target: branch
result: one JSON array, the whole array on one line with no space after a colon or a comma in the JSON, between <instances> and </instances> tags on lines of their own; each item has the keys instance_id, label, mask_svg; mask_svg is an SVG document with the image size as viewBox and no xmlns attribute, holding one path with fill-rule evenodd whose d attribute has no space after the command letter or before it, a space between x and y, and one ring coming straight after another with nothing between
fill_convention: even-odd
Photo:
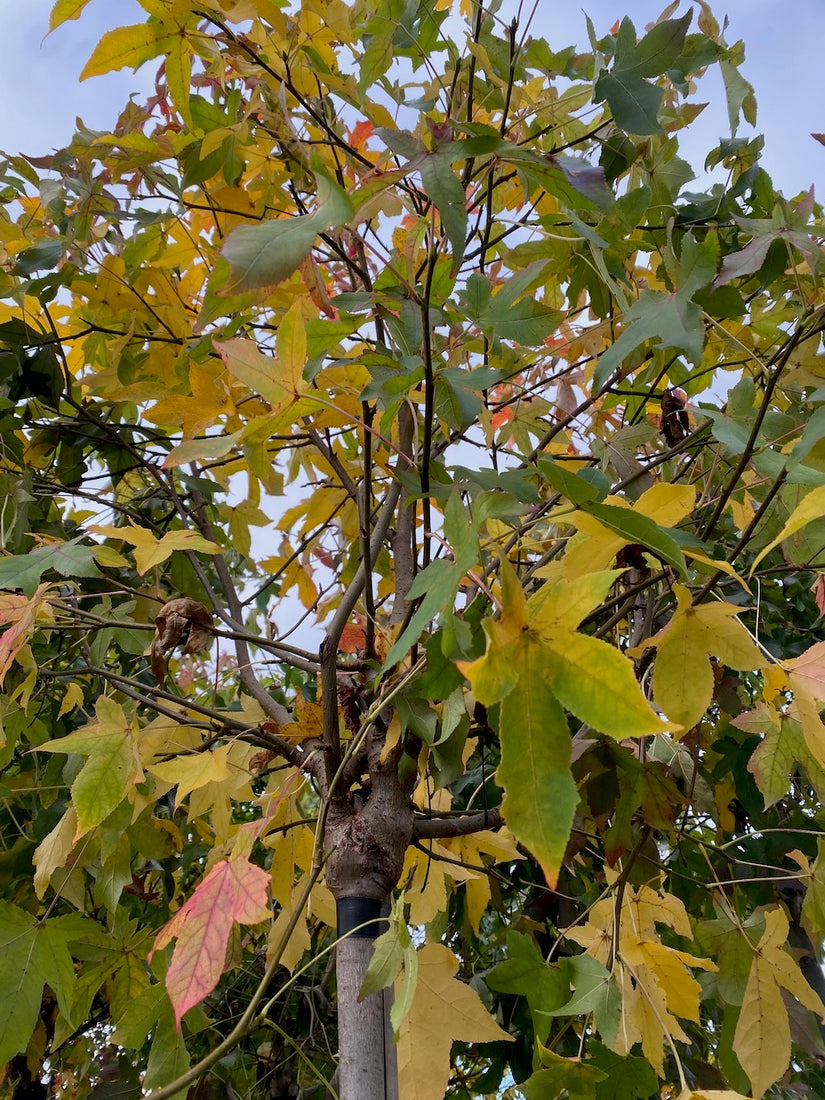
<instances>
[{"instance_id":1,"label":"branch","mask_svg":"<svg viewBox=\"0 0 825 1100\"><path fill-rule=\"evenodd\" d=\"M495 807L477 813L451 818L416 818L414 824L414 840L427 839L444 839L465 836L488 829L497 828L504 823L500 807Z\"/></svg>"}]
</instances>

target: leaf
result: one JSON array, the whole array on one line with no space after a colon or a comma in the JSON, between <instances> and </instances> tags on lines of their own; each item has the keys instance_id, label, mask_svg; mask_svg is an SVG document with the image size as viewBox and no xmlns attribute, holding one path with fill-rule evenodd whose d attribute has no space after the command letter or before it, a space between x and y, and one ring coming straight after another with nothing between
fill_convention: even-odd
<instances>
[{"instance_id":1,"label":"leaf","mask_svg":"<svg viewBox=\"0 0 825 1100\"><path fill-rule=\"evenodd\" d=\"M671 720L688 729L697 724L706 712L713 694L713 673L709 658L714 655L724 664L738 670L750 670L764 667L767 661L742 625L735 618L743 609L730 604L711 602L694 607L689 591L681 585L674 585L678 608L669 623L653 637L642 643L631 655L638 655L651 644L658 647L653 680L654 698Z\"/></svg>"},{"instance_id":2,"label":"leaf","mask_svg":"<svg viewBox=\"0 0 825 1100\"><path fill-rule=\"evenodd\" d=\"M500 728L501 756L497 777L505 792L503 814L515 837L528 848L538 860L551 888L555 887L569 836L578 799L576 785L570 772L570 735L564 713L547 683L547 661L541 646L527 645L520 662L519 689L506 697L502 705Z\"/></svg>"},{"instance_id":3,"label":"leaf","mask_svg":"<svg viewBox=\"0 0 825 1100\"><path fill-rule=\"evenodd\" d=\"M0 688L8 671L22 647L26 644L35 628L38 610L43 603L50 584L41 584L31 599L16 595L0 595L0 622L9 624L0 637Z\"/></svg>"},{"instance_id":4,"label":"leaf","mask_svg":"<svg viewBox=\"0 0 825 1100\"><path fill-rule=\"evenodd\" d=\"M183 1015L211 993L223 972L230 933L234 924L258 924L270 918L270 911L267 899L268 873L244 859L217 862L181 908L157 935L152 952L158 951L177 936L177 941L165 980L166 988L175 1013L175 1022L178 1029Z\"/></svg>"},{"instance_id":5,"label":"leaf","mask_svg":"<svg viewBox=\"0 0 825 1100\"><path fill-rule=\"evenodd\" d=\"M576 473L571 473L560 463L555 462L551 456L547 455L539 459L538 465L542 474L554 488L572 503L580 506L597 500L599 496L598 489L592 484Z\"/></svg>"},{"instance_id":6,"label":"leaf","mask_svg":"<svg viewBox=\"0 0 825 1100\"><path fill-rule=\"evenodd\" d=\"M507 937L507 958L495 966L484 978L489 988L501 992L525 996L529 1004L537 1037L545 1041L550 1028L552 1012L569 1001L569 984L563 968L546 964L533 939L529 936L511 929Z\"/></svg>"},{"instance_id":7,"label":"leaf","mask_svg":"<svg viewBox=\"0 0 825 1100\"><path fill-rule=\"evenodd\" d=\"M757 555L750 569L749 576L753 575L758 565L766 555L778 545L799 530L813 521L821 519L825 511L825 486L819 486L812 489L804 496L799 504L793 511L778 535Z\"/></svg>"},{"instance_id":8,"label":"leaf","mask_svg":"<svg viewBox=\"0 0 825 1100\"><path fill-rule=\"evenodd\" d=\"M158 21L116 28L104 34L81 72L79 79L82 81L92 76L100 75L126 67L137 70L145 61L174 49L176 36L172 31L169 24Z\"/></svg>"},{"instance_id":9,"label":"leaf","mask_svg":"<svg viewBox=\"0 0 825 1100\"><path fill-rule=\"evenodd\" d=\"M120 803L134 784L142 781L143 777L139 762L135 729L121 707L108 697L102 696L94 707L97 720L66 736L38 745L38 751L80 755L87 758L71 786L72 801L77 814L74 842L105 819Z\"/></svg>"},{"instance_id":10,"label":"leaf","mask_svg":"<svg viewBox=\"0 0 825 1100\"><path fill-rule=\"evenodd\" d=\"M89 2L89 0L56 0L50 14L49 23L49 28L51 32L66 21L79 19L83 10Z\"/></svg>"},{"instance_id":11,"label":"leaf","mask_svg":"<svg viewBox=\"0 0 825 1100\"><path fill-rule=\"evenodd\" d=\"M228 758L231 746L226 744L207 751L196 752L186 756L180 756L148 766L147 770L169 785L177 787L175 802L176 809L190 792L212 782L222 783L230 777Z\"/></svg>"},{"instance_id":12,"label":"leaf","mask_svg":"<svg viewBox=\"0 0 825 1100\"><path fill-rule=\"evenodd\" d=\"M537 1071L519 1087L526 1100L544 1100L565 1090L568 1100L594 1100L596 1085L607 1079L607 1074L596 1066L583 1062L578 1058L566 1058L558 1055L542 1046L539 1050L539 1056L545 1068Z\"/></svg>"},{"instance_id":13,"label":"leaf","mask_svg":"<svg viewBox=\"0 0 825 1100\"><path fill-rule=\"evenodd\" d=\"M692 19L692 12L688 12L678 19L664 20L653 25L640 41L635 42L635 30L631 25L626 40L620 31L617 41L614 69L647 78L660 76L673 66L679 57L684 46L686 34ZM629 19L622 22L629 23Z\"/></svg>"},{"instance_id":14,"label":"leaf","mask_svg":"<svg viewBox=\"0 0 825 1100\"><path fill-rule=\"evenodd\" d=\"M42 900L54 871L65 866L74 845L74 839L77 829L77 816L74 806L70 806L54 828L41 842L32 855L32 864L35 869L33 881L36 896Z\"/></svg>"},{"instance_id":15,"label":"leaf","mask_svg":"<svg viewBox=\"0 0 825 1100\"><path fill-rule=\"evenodd\" d=\"M4 1064L18 1052L25 1050L38 1019L45 976L32 952L32 934L35 923L34 917L5 901L0 901L0 981L5 994L0 1001L0 1063Z\"/></svg>"},{"instance_id":16,"label":"leaf","mask_svg":"<svg viewBox=\"0 0 825 1100\"><path fill-rule=\"evenodd\" d=\"M373 993L392 985L404 965L408 950L412 947L412 941L405 921L403 907L403 896L399 896L391 915L388 929L375 939L372 957L362 983L359 1001Z\"/></svg>"},{"instance_id":17,"label":"leaf","mask_svg":"<svg viewBox=\"0 0 825 1100\"><path fill-rule=\"evenodd\" d=\"M754 952L751 970L732 1045L741 1065L751 1082L755 1096L760 1097L787 1069L791 1054L791 1042L787 1011L780 990L785 989L804 1005L825 1020L825 1007L803 977L796 962L783 950L788 934L788 922L783 910L776 908L765 911L765 932Z\"/></svg>"},{"instance_id":18,"label":"leaf","mask_svg":"<svg viewBox=\"0 0 825 1100\"><path fill-rule=\"evenodd\" d=\"M549 1013L554 1016L572 1016L593 1014L597 1029L610 1045L614 1042L620 1019L621 995L611 974L601 962L587 955L570 957L567 961L570 985L575 989L568 1002Z\"/></svg>"},{"instance_id":19,"label":"leaf","mask_svg":"<svg viewBox=\"0 0 825 1100\"><path fill-rule=\"evenodd\" d=\"M192 654L209 649L212 643L213 631L212 616L202 604L188 597L180 597L163 604L155 619L156 628L150 648L153 675L161 682L165 679L166 669L165 653L181 644L185 654Z\"/></svg>"},{"instance_id":20,"label":"leaf","mask_svg":"<svg viewBox=\"0 0 825 1100\"><path fill-rule=\"evenodd\" d=\"M236 338L225 342L214 340L213 344L231 376L265 399L275 412L283 410L306 388L299 373L296 378L294 361L282 362L280 358L262 353L252 339Z\"/></svg>"},{"instance_id":21,"label":"leaf","mask_svg":"<svg viewBox=\"0 0 825 1100\"><path fill-rule=\"evenodd\" d=\"M671 566L685 580L687 576L687 568L683 552L671 535L664 530L648 517L630 509L588 502L583 505L583 509L596 518L609 529L615 532L630 543L638 543L650 550L666 564Z\"/></svg>"},{"instance_id":22,"label":"leaf","mask_svg":"<svg viewBox=\"0 0 825 1100\"><path fill-rule=\"evenodd\" d=\"M647 702L635 677L632 665L627 657L602 640L578 633L543 639L547 650L547 673L551 689L562 704L580 719L599 731L617 739L646 736L669 729L668 723L659 717Z\"/></svg>"},{"instance_id":23,"label":"leaf","mask_svg":"<svg viewBox=\"0 0 825 1100\"><path fill-rule=\"evenodd\" d=\"M0 589L21 589L28 595L33 595L43 573L51 569L67 578L96 577L101 576L94 563L92 547L81 545L79 537L69 542L49 543L31 551L26 556L0 558Z\"/></svg>"},{"instance_id":24,"label":"leaf","mask_svg":"<svg viewBox=\"0 0 825 1100\"><path fill-rule=\"evenodd\" d=\"M0 1002L0 1062L4 1064L17 1053L24 1051L39 1019L44 986L46 982L56 994L61 1012L71 1021L75 986L75 970L68 948L69 943L88 934L95 924L78 915L70 915L36 922L34 917L8 902L0 901L0 980L4 994Z\"/></svg>"},{"instance_id":25,"label":"leaf","mask_svg":"<svg viewBox=\"0 0 825 1100\"><path fill-rule=\"evenodd\" d=\"M266 221L254 226L240 226L230 233L220 251L231 267L231 277L220 294L238 294L252 289L276 286L298 269L311 250L317 235L330 229L340 227L355 216L355 208L349 195L317 164L315 170L320 203L314 213Z\"/></svg>"},{"instance_id":26,"label":"leaf","mask_svg":"<svg viewBox=\"0 0 825 1100\"><path fill-rule=\"evenodd\" d=\"M401 1028L398 1043L398 1062L401 1094L408 1100L431 1100L436 1096L443 1096L448 1084L451 1046L455 1040L474 1042L511 1041L512 1037L500 1028L484 1007L477 993L467 985L454 978L460 963L449 949L439 944L426 944L418 953L418 980L410 1013Z\"/></svg>"},{"instance_id":27,"label":"leaf","mask_svg":"<svg viewBox=\"0 0 825 1100\"><path fill-rule=\"evenodd\" d=\"M657 119L664 95L664 90L642 79L633 72L601 72L595 87L594 98L596 102L606 99L618 127L630 133L643 136L664 133L663 127Z\"/></svg>"},{"instance_id":28,"label":"leaf","mask_svg":"<svg viewBox=\"0 0 825 1100\"><path fill-rule=\"evenodd\" d=\"M176 551L195 551L210 554L217 554L222 551L216 544L207 540L195 530L183 529L171 531L158 539L147 530L139 527L130 522L129 526L99 525L90 525L89 530L106 536L124 541L135 547L135 562L138 573L142 575L165 561Z\"/></svg>"},{"instance_id":29,"label":"leaf","mask_svg":"<svg viewBox=\"0 0 825 1100\"><path fill-rule=\"evenodd\" d=\"M597 1084L595 1092L595 1100L647 1100L658 1092L658 1083L656 1075L649 1063L641 1057L620 1057L601 1044L595 1041L588 1044L589 1061L607 1074L605 1082Z\"/></svg>"},{"instance_id":30,"label":"leaf","mask_svg":"<svg viewBox=\"0 0 825 1100\"><path fill-rule=\"evenodd\" d=\"M464 188L451 167L449 156L449 146L423 159L420 166L423 189L432 200L438 211L451 248L452 260L451 268L453 275L458 271L464 254L468 218Z\"/></svg>"}]
</instances>

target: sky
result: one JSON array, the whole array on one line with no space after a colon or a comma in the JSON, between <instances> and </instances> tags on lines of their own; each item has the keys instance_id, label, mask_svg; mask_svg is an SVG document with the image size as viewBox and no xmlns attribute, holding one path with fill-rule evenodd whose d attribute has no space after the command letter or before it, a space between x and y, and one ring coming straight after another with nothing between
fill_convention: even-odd
<instances>
[{"instance_id":1,"label":"sky","mask_svg":"<svg viewBox=\"0 0 825 1100\"><path fill-rule=\"evenodd\" d=\"M111 129L119 110L133 92L144 95L152 88L156 64L151 62L136 74L126 70L80 83L77 77L100 36L114 26L144 21L146 13L135 0L91 0L79 21L67 23L48 35L48 19L53 0L0 0L0 28L3 62L0 66L0 151L41 156L68 142L78 116L92 129ZM825 96L822 92L822 45L825 40L825 0L710 0L717 20L729 15L728 43L744 38L746 49L745 77L754 85L759 111L756 130L766 136L764 163L778 188L790 197L817 184L818 197L825 198L825 148L810 137L811 132L825 132ZM663 10L664 0L503 0L502 15L535 9L531 33L547 38L554 49L575 43L587 49L586 13L590 16L599 35L606 33L617 19L628 14L639 32ZM703 81L703 95L711 104L680 141L685 159L699 168L706 152L728 131L722 83L714 73ZM682 0L674 14L680 14L694 5Z\"/></svg>"}]
</instances>

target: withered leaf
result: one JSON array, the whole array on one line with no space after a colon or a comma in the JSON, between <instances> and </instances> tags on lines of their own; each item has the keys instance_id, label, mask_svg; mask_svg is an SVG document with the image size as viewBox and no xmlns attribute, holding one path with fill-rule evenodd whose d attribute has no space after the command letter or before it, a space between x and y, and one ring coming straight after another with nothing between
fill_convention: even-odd
<instances>
[{"instance_id":1,"label":"withered leaf","mask_svg":"<svg viewBox=\"0 0 825 1100\"><path fill-rule=\"evenodd\" d=\"M178 597L164 604L155 619L156 629L150 649L152 671L158 681L164 681L168 664L164 655L171 650L182 644L184 654L192 654L209 648L212 636L212 617L208 610L199 602L188 597Z\"/></svg>"}]
</instances>

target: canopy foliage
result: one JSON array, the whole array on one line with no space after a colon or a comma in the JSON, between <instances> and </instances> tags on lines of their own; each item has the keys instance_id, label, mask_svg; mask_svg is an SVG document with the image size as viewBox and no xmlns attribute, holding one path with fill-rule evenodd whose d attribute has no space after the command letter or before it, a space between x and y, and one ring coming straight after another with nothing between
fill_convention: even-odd
<instances>
[{"instance_id":1,"label":"canopy foliage","mask_svg":"<svg viewBox=\"0 0 825 1100\"><path fill-rule=\"evenodd\" d=\"M495 2L432 0L140 0L147 21L106 33L82 74L159 64L154 95L127 103L110 134L79 127L69 146L47 157L7 156L0 167L0 769L0 1057L8 1083L67 1096L325 1096L336 1071L335 898L393 896L393 915L367 980L372 990L396 981L394 1019L404 1100L495 1096L582 1100L668 1098L823 1095L819 945L825 935L825 859L821 847L825 785L825 580L825 294L821 212L812 192L783 198L760 163L761 138L738 135L757 113L739 42L729 44L704 0L681 16L673 4L653 27L589 28L589 47L560 49ZM731 133L707 154L705 183L679 154L680 133L699 115L702 73L722 69ZM56 0L51 29L81 15L87 0Z\"/></svg>"}]
</instances>

